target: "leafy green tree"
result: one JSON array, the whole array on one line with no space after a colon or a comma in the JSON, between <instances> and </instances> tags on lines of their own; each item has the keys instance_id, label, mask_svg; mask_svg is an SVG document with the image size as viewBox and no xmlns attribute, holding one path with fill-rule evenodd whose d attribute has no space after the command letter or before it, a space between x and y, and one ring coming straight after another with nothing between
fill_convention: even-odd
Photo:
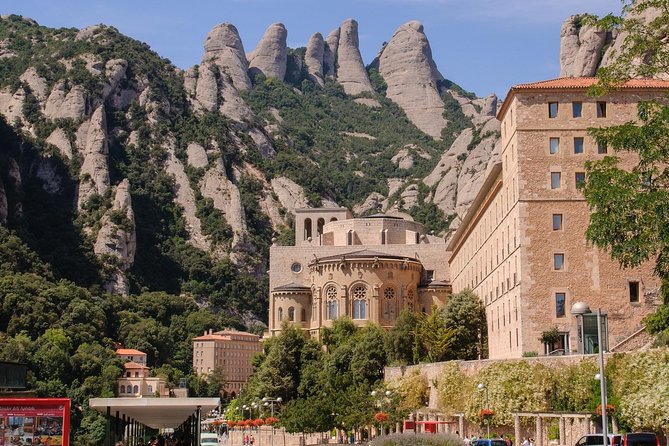
<instances>
[{"instance_id":1,"label":"leafy green tree","mask_svg":"<svg viewBox=\"0 0 669 446\"><path fill-rule=\"evenodd\" d=\"M669 108L665 103L651 102L638 103L638 121L612 127L589 130L599 144L605 144L617 152L630 152L638 155L638 162L630 168L622 165L619 156L607 156L601 161L586 162L587 176L582 191L592 211L586 236L593 244L610 252L612 257L624 267L635 267L647 261L655 262L655 272L665 284L669 278L669 228L666 224L669 213L669 168L666 162L669 157ZM614 56L614 62L598 71L599 83L592 91L596 94L604 93L631 78L640 77L665 77L669 72L669 47L666 43L666 37L669 33L669 13L664 0L623 0L622 17L608 16L598 22L601 27L620 27L619 39L625 37L622 46ZM660 308L650 323L653 328L664 332L669 320L661 321L669 313ZM669 297L664 286L664 303L669 305Z\"/></svg>"},{"instance_id":2,"label":"leafy green tree","mask_svg":"<svg viewBox=\"0 0 669 446\"><path fill-rule=\"evenodd\" d=\"M453 331L453 337L448 359L472 360L487 357L487 325L485 308L480 298L472 290L463 290L462 292L451 295L443 309L443 318L445 327Z\"/></svg>"},{"instance_id":3,"label":"leafy green tree","mask_svg":"<svg viewBox=\"0 0 669 446\"><path fill-rule=\"evenodd\" d=\"M444 320L444 309L433 306L432 310L430 314L422 313L418 313L418 323L416 327L417 338L420 339L420 345L424 352L424 359L428 362L438 362L446 359L451 354L451 350L454 340L454 330L446 326Z\"/></svg>"},{"instance_id":4,"label":"leafy green tree","mask_svg":"<svg viewBox=\"0 0 669 446\"><path fill-rule=\"evenodd\" d=\"M396 320L394 325L389 331L386 336L386 350L389 365L410 365L414 364L414 347L418 341L415 328L418 322L418 317L413 311L403 310Z\"/></svg>"}]
</instances>

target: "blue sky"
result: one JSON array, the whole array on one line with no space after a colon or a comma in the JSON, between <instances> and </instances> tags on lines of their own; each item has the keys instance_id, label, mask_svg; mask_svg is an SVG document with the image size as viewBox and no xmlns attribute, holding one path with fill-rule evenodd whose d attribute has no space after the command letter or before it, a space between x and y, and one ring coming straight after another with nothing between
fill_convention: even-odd
<instances>
[{"instance_id":1,"label":"blue sky","mask_svg":"<svg viewBox=\"0 0 669 446\"><path fill-rule=\"evenodd\" d=\"M304 46L314 31L326 35L346 18L355 18L359 24L361 54L366 64L371 62L384 41L389 40L398 26L411 20L421 20L431 45L433 56L442 75L481 96L496 92L502 98L512 85L557 77L559 73L559 41L561 24L568 15L585 12L601 15L611 12L620 13L621 0L299 0L114 0L17 0L4 2L1 13L12 13L30 17L49 27L82 27L99 23L111 25L127 35L147 43L157 52L183 69L198 63L203 53L202 44L208 31L220 22L231 22L239 29L246 52L253 50L267 27L274 22L283 22L288 30L288 44L292 47Z\"/></svg>"}]
</instances>

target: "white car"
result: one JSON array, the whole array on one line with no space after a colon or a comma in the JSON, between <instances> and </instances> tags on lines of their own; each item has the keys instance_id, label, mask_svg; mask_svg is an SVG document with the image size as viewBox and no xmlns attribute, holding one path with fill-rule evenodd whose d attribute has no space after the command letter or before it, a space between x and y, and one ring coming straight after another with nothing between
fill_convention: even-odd
<instances>
[{"instance_id":1,"label":"white car","mask_svg":"<svg viewBox=\"0 0 669 446\"><path fill-rule=\"evenodd\" d=\"M200 445L203 446L218 446L218 436L216 433L202 432L200 435Z\"/></svg>"}]
</instances>

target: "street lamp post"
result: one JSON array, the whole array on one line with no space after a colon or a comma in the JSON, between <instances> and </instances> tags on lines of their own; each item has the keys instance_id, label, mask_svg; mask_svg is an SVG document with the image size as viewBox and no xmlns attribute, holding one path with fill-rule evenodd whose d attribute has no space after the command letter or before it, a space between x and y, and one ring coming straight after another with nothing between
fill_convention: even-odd
<instances>
[{"instance_id":1,"label":"street lamp post","mask_svg":"<svg viewBox=\"0 0 669 446\"><path fill-rule=\"evenodd\" d=\"M274 404L281 404L282 400L282 398L281 397L273 398L267 397L263 397L265 398L262 398L263 405L266 407L271 406L271 413L272 419L274 416ZM272 423L271 430L271 442L272 446L273 446L274 434L274 423Z\"/></svg>"},{"instance_id":2,"label":"street lamp post","mask_svg":"<svg viewBox=\"0 0 669 446\"><path fill-rule=\"evenodd\" d=\"M603 353L604 347L602 341L602 325L601 310L599 307L596 312L597 318L597 332L598 346L599 374L595 376L600 380L601 411L602 415L602 424L603 446L608 446L608 428L607 403L607 397L606 380L604 372L604 357ZM586 302L576 302L571 309L571 315L581 316L592 313L592 312Z\"/></svg>"},{"instance_id":3,"label":"street lamp post","mask_svg":"<svg viewBox=\"0 0 669 446\"><path fill-rule=\"evenodd\" d=\"M485 391L485 408L489 410L489 402L488 387L487 385L483 383L479 383L477 387L478 391ZM490 438L490 420L489 418L485 418L486 425L487 429L487 438Z\"/></svg>"},{"instance_id":4,"label":"street lamp post","mask_svg":"<svg viewBox=\"0 0 669 446\"><path fill-rule=\"evenodd\" d=\"M377 403L377 407L380 407L382 413L384 408L384 403L391 397L392 393L389 389L384 392L378 392L374 390L369 394L376 399L378 395ZM384 426L382 421L380 421L381 431L380 435L383 436L384 434Z\"/></svg>"}]
</instances>

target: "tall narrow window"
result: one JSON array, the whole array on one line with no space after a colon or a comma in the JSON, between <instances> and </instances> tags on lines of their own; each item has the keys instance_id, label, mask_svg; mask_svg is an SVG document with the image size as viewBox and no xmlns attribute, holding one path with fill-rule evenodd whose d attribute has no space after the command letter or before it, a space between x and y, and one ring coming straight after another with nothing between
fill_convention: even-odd
<instances>
[{"instance_id":1,"label":"tall narrow window","mask_svg":"<svg viewBox=\"0 0 669 446\"><path fill-rule=\"evenodd\" d=\"M582 154L584 150L584 138L582 137L575 137L574 140L574 153L577 154Z\"/></svg>"},{"instance_id":2,"label":"tall narrow window","mask_svg":"<svg viewBox=\"0 0 669 446\"><path fill-rule=\"evenodd\" d=\"M559 138L555 138L553 137L549 139L550 154L557 154L559 151Z\"/></svg>"},{"instance_id":3,"label":"tall narrow window","mask_svg":"<svg viewBox=\"0 0 669 446\"><path fill-rule=\"evenodd\" d=\"M561 184L561 173L559 172L551 172L551 189L559 189Z\"/></svg>"},{"instance_id":4,"label":"tall narrow window","mask_svg":"<svg viewBox=\"0 0 669 446\"><path fill-rule=\"evenodd\" d=\"M279 308L278 311L278 320L281 321L283 320L283 308Z\"/></svg>"},{"instance_id":5,"label":"tall narrow window","mask_svg":"<svg viewBox=\"0 0 669 446\"><path fill-rule=\"evenodd\" d=\"M386 288L384 291L384 319L389 320L394 320L396 316L396 312L395 310L396 306L395 291L393 288Z\"/></svg>"},{"instance_id":6,"label":"tall narrow window","mask_svg":"<svg viewBox=\"0 0 669 446\"><path fill-rule=\"evenodd\" d=\"M630 302L639 302L639 282L635 281L630 281L629 284L629 294Z\"/></svg>"},{"instance_id":7,"label":"tall narrow window","mask_svg":"<svg viewBox=\"0 0 669 446\"><path fill-rule=\"evenodd\" d=\"M560 293L555 293L555 299L556 317L559 318L565 317L565 314L566 294L562 292L558 292Z\"/></svg>"},{"instance_id":8,"label":"tall narrow window","mask_svg":"<svg viewBox=\"0 0 669 446\"><path fill-rule=\"evenodd\" d=\"M606 143L601 142L599 143L598 144L598 154L607 154L608 152L608 148Z\"/></svg>"},{"instance_id":9,"label":"tall narrow window","mask_svg":"<svg viewBox=\"0 0 669 446\"><path fill-rule=\"evenodd\" d=\"M309 240L312 236L312 219L308 218L304 220L304 240Z\"/></svg>"},{"instance_id":10,"label":"tall narrow window","mask_svg":"<svg viewBox=\"0 0 669 446\"><path fill-rule=\"evenodd\" d=\"M301 311L301 322L305 322L306 320L306 309L302 308Z\"/></svg>"},{"instance_id":11,"label":"tall narrow window","mask_svg":"<svg viewBox=\"0 0 669 446\"><path fill-rule=\"evenodd\" d=\"M331 286L326 289L325 295L327 302L327 320L333 320L337 319L337 291L335 286Z\"/></svg>"},{"instance_id":12,"label":"tall narrow window","mask_svg":"<svg viewBox=\"0 0 669 446\"><path fill-rule=\"evenodd\" d=\"M558 113L558 102L549 102L548 107L549 118L556 118Z\"/></svg>"},{"instance_id":13,"label":"tall narrow window","mask_svg":"<svg viewBox=\"0 0 669 446\"><path fill-rule=\"evenodd\" d=\"M353 230L349 230L347 233L347 245L353 245Z\"/></svg>"},{"instance_id":14,"label":"tall narrow window","mask_svg":"<svg viewBox=\"0 0 669 446\"><path fill-rule=\"evenodd\" d=\"M363 285L359 285L354 288L352 292L353 304L353 319L366 319L367 298L367 288Z\"/></svg>"},{"instance_id":15,"label":"tall narrow window","mask_svg":"<svg viewBox=\"0 0 669 446\"><path fill-rule=\"evenodd\" d=\"M562 218L563 218L562 214L553 214L552 217L552 226L554 231L561 230L562 228Z\"/></svg>"},{"instance_id":16,"label":"tall narrow window","mask_svg":"<svg viewBox=\"0 0 669 446\"><path fill-rule=\"evenodd\" d=\"M553 255L553 260L554 264L553 269L556 270L563 270L564 266L564 254L562 253L557 253Z\"/></svg>"},{"instance_id":17,"label":"tall narrow window","mask_svg":"<svg viewBox=\"0 0 669 446\"><path fill-rule=\"evenodd\" d=\"M575 182L576 188L582 188L585 183L585 172L575 172Z\"/></svg>"},{"instance_id":18,"label":"tall narrow window","mask_svg":"<svg viewBox=\"0 0 669 446\"><path fill-rule=\"evenodd\" d=\"M607 103L603 101L600 101L596 103L597 111L597 117L600 118L605 118L607 115Z\"/></svg>"},{"instance_id":19,"label":"tall narrow window","mask_svg":"<svg viewBox=\"0 0 669 446\"><path fill-rule=\"evenodd\" d=\"M582 116L582 102L573 102L572 105L572 114L574 118L577 118Z\"/></svg>"},{"instance_id":20,"label":"tall narrow window","mask_svg":"<svg viewBox=\"0 0 669 446\"><path fill-rule=\"evenodd\" d=\"M295 320L295 308L293 307L289 307L288 312L288 319L289 321L294 322Z\"/></svg>"},{"instance_id":21,"label":"tall narrow window","mask_svg":"<svg viewBox=\"0 0 669 446\"><path fill-rule=\"evenodd\" d=\"M319 218L317 221L317 233L319 236L323 234L323 229L325 222L326 221L322 218Z\"/></svg>"}]
</instances>

